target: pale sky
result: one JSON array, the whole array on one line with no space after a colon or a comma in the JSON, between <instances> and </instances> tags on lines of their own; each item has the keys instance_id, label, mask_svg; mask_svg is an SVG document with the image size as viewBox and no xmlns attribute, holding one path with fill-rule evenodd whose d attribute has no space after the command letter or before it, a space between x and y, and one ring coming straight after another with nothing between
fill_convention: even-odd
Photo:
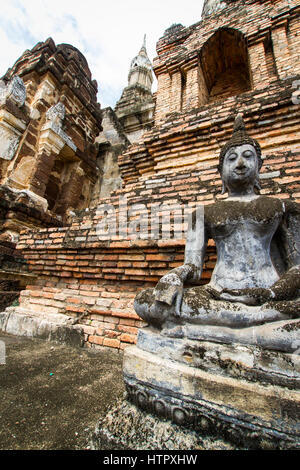
<instances>
[{"instance_id":1,"label":"pale sky","mask_svg":"<svg viewBox=\"0 0 300 470\"><path fill-rule=\"evenodd\" d=\"M77 47L86 57L93 77L98 83L98 99L102 108L109 106L114 107L127 83L128 72L131 61L138 53L142 45L145 33L147 37L147 51L151 62L156 55L156 43L168 27L175 23L180 23L184 26L189 26L197 22L201 19L203 0L58 0L0 0L1 7L0 26L0 77L4 75L7 69L13 65L26 49L31 49L37 42L44 41L51 36L56 44L67 43Z\"/></svg>"}]
</instances>

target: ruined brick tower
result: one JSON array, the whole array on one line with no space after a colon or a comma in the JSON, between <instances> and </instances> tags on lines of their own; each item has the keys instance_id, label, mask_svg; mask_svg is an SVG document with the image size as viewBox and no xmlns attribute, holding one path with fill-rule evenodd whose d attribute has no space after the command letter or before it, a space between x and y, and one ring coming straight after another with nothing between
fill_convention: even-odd
<instances>
[{"instance_id":1,"label":"ruined brick tower","mask_svg":"<svg viewBox=\"0 0 300 470\"><path fill-rule=\"evenodd\" d=\"M284 199L300 200L300 139L299 126L300 100L299 19L300 7L297 0L257 0L215 1L209 0L205 2L202 20L191 26L172 25L157 42L157 55L153 67L158 83L153 127L137 142L124 148L118 159L119 184L113 189L94 197L94 208L75 215L70 226L22 233L17 249L27 262L31 273L38 276L21 294L19 307L5 311L1 320L7 330L22 333L21 319L27 319L27 324L38 324L41 314L52 326L56 324L78 323L72 328L89 347L105 346L122 348L135 341L137 332L142 323L133 310L133 299L138 290L155 284L162 275L182 263L185 241L170 234L165 238L132 237L127 226L136 227L137 221L150 229L151 212L155 207L162 212L165 204L192 208L201 204L208 204L221 197L221 182L217 168L219 151L231 135L235 116L239 112L243 114L248 133L260 142L264 161L261 173L261 194L269 194ZM98 208L104 204L109 206L117 219L119 231L112 239L104 240L99 239L99 226L103 218ZM207 282L214 264L214 246L210 244L210 255L206 260L202 281ZM124 219L130 222L124 227Z\"/></svg>"},{"instance_id":2,"label":"ruined brick tower","mask_svg":"<svg viewBox=\"0 0 300 470\"><path fill-rule=\"evenodd\" d=\"M2 98L1 109L2 117L0 123L2 145L0 162L2 201L7 200L7 209L1 219L1 234L15 236L23 227L60 225L62 221L66 221L67 210L86 207L90 202L93 186L96 181L96 165L97 147L94 142L101 129L101 117L100 106L97 102L97 82L93 81L85 57L73 46L63 44L56 46L51 38L45 42L37 44L31 51L27 50L7 72L1 82ZM33 208L26 216L21 208L21 203L28 208Z\"/></svg>"},{"instance_id":3,"label":"ruined brick tower","mask_svg":"<svg viewBox=\"0 0 300 470\"><path fill-rule=\"evenodd\" d=\"M0 281L0 306L7 304L18 294L19 282L29 282L26 276L19 276L18 272L24 265L14 251L19 232L25 228L42 227L58 227L66 223L68 211L85 207L90 203L94 186L97 180L97 164L96 160L98 149L95 139L101 130L101 117L100 106L97 102L97 83L93 80L85 58L75 47L65 44L55 45L52 39L37 44L31 51L27 50L7 72L0 82L0 260L1 276L6 281Z\"/></svg>"}]
</instances>

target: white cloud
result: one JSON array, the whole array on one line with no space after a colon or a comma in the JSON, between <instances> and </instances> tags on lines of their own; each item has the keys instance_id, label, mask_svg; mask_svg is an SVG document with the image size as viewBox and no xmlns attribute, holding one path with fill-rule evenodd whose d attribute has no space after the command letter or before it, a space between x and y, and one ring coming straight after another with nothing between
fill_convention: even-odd
<instances>
[{"instance_id":1,"label":"white cloud","mask_svg":"<svg viewBox=\"0 0 300 470\"><path fill-rule=\"evenodd\" d=\"M187 0L153 0L149 2L138 0L89 0L82 1L62 0L11 0L1 3L0 34L0 76L6 72L7 68L12 66L25 49L31 49L37 42L46 40L50 35L56 44L68 43L78 48L86 57L94 79L98 81L99 99L102 107L109 106L114 107L116 100L120 97L122 90L127 84L127 78L130 62L138 52L142 44L144 34L147 33L147 51L151 61L156 55L156 43L170 25L174 23L179 23L188 26L200 20L201 16L203 1Z\"/></svg>"}]
</instances>

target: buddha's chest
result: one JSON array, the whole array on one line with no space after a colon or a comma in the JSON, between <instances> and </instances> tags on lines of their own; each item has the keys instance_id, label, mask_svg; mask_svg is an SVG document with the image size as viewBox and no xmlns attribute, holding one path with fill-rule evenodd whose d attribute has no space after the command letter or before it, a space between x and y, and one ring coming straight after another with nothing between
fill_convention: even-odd
<instances>
[{"instance_id":1,"label":"buddha's chest","mask_svg":"<svg viewBox=\"0 0 300 470\"><path fill-rule=\"evenodd\" d=\"M230 240L232 244L241 245L245 245L248 243L254 244L265 241L270 241L279 226L279 220L277 218L271 220L260 222L251 219L245 220L241 219L217 224L210 225L210 235L216 242L224 240L228 243Z\"/></svg>"},{"instance_id":2,"label":"buddha's chest","mask_svg":"<svg viewBox=\"0 0 300 470\"><path fill-rule=\"evenodd\" d=\"M259 201L253 201L248 203L234 202L223 202L210 207L205 214L207 227L211 237L217 241L232 239L232 243L243 243L267 240L267 239L272 238L282 219L283 214L281 206L278 205L277 201L271 200L271 205L266 197Z\"/></svg>"}]
</instances>

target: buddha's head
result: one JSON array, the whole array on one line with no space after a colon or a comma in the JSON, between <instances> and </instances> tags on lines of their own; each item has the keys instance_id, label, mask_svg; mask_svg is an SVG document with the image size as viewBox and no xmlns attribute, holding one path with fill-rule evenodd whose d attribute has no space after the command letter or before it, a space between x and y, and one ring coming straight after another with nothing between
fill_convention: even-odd
<instances>
[{"instance_id":1,"label":"buddha's head","mask_svg":"<svg viewBox=\"0 0 300 470\"><path fill-rule=\"evenodd\" d=\"M261 150L259 143L247 134L242 116L239 114L236 118L232 137L225 145L222 149L220 155L220 160L218 168L222 178L223 186L223 193L228 190L233 189L238 190L239 188L243 189L246 187L255 188L258 192L260 188L259 181L259 172L262 165Z\"/></svg>"}]
</instances>

